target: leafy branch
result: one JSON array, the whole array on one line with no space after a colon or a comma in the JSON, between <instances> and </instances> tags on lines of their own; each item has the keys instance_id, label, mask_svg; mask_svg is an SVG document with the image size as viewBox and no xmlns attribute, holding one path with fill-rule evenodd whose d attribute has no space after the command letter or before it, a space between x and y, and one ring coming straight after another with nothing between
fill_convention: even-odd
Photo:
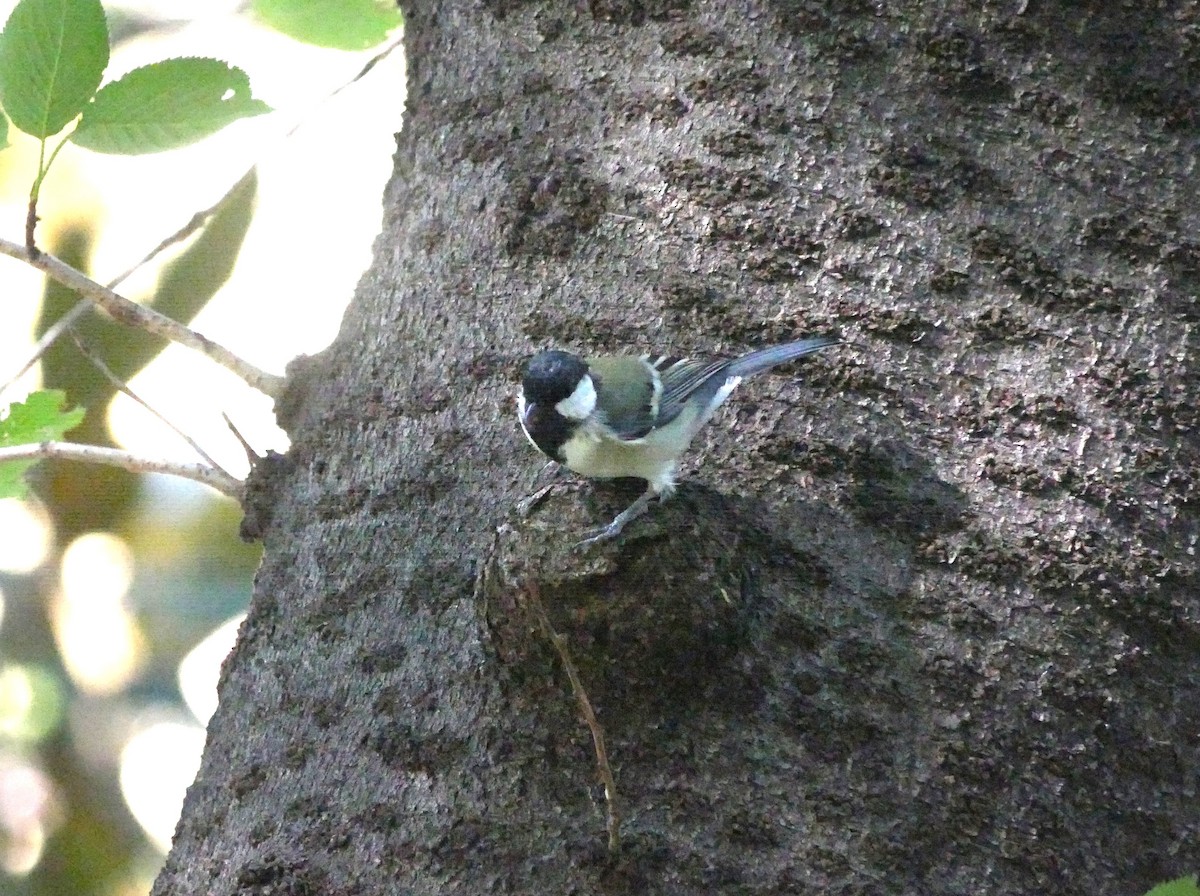
<instances>
[{"instance_id":1,"label":"leafy branch","mask_svg":"<svg viewBox=\"0 0 1200 896\"><path fill-rule=\"evenodd\" d=\"M272 110L253 96L245 72L217 59L187 58L168 59L138 68L100 87L110 56L107 22L100 0L19 0L0 35L0 101L8 117L0 113L0 149L6 147L9 123L39 140L37 168L30 186L23 245L0 238L0 252L30 264L83 299L42 336L30 365L64 332L71 332L86 309L96 305L116 321L198 350L271 398L279 398L285 379L261 370L170 317L129 300L114 291L125 274L105 287L36 245L40 190L61 151L70 143L101 153L134 154L162 151L193 143L237 120ZM171 465L108 448L57 442L76 412L61 411L62 394L51 391L32 394L26 404L41 409L33 416L57 431L36 428L16 445L9 434L0 439L0 495L13 493L12 475L19 479L34 459L56 457L112 464L131 470L169 472L205 483L237 498L242 486L200 451L205 464ZM396 7L373 0L253 0L249 7L261 20L301 40L342 49L362 49L380 42L402 22ZM200 227L214 214L220 202L154 249L141 264ZM14 405L0 421L0 429L30 411L28 406ZM355 80L364 75L391 47L371 61ZM88 355L104 372L108 369L98 357Z\"/></svg>"},{"instance_id":2,"label":"leafy branch","mask_svg":"<svg viewBox=\"0 0 1200 896\"><path fill-rule=\"evenodd\" d=\"M38 169L31 187L23 247L0 239L0 252L28 263L102 308L117 321L136 326L199 351L236 373L253 387L274 398L281 393L283 378L264 373L205 337L164 316L128 300L39 249L36 244L37 203L42 183L63 147L69 142L103 153L132 154L155 152L191 144L239 119L272 111L265 103L252 97L248 77L243 71L217 59L191 58L168 59L138 68L100 88L109 57L107 22L99 0L20 0L0 36L0 99L14 126L40 140ZM74 122L76 126L46 155L47 140Z\"/></svg>"},{"instance_id":3,"label":"leafy branch","mask_svg":"<svg viewBox=\"0 0 1200 896\"><path fill-rule=\"evenodd\" d=\"M271 107L253 97L246 73L220 60L195 58L168 59L139 68L101 87L110 52L106 18L100 0L20 0L0 34L0 99L8 118L1 116L0 138L7 138L8 122L39 140L37 169L31 183L23 245L0 238L0 253L26 262L105 311L112 319L200 351L272 398L280 396L284 378L266 373L179 322L119 295L37 246L38 201L43 183L63 148L70 142L101 153L138 154L175 148L197 141L239 119L269 112ZM134 456L114 449L55 441L76 424L72 412L61 411L63 396L55 392L34 393L25 405L14 405L0 424L9 431L0 441L0 461L23 461L0 464L0 495L20 492L20 480L34 459L57 457L118 465L132 470L170 472L206 483L229 495L240 495L240 483L213 464L176 465ZM48 140L65 132L48 153ZM72 325L64 321L59 334ZM25 433L15 442L14 432Z\"/></svg>"},{"instance_id":4,"label":"leafy branch","mask_svg":"<svg viewBox=\"0 0 1200 896\"><path fill-rule=\"evenodd\" d=\"M238 500L242 494L241 482L212 463L177 463L139 456L123 450L100 446L59 441L65 433L82 423L85 411L80 408L64 410L65 394L59 390L46 390L31 394L26 401L12 404L6 416L0 417L0 497L21 497L26 491L24 475L36 460L56 458L116 466L137 473L149 472L170 474L200 482Z\"/></svg>"},{"instance_id":5,"label":"leafy branch","mask_svg":"<svg viewBox=\"0 0 1200 896\"><path fill-rule=\"evenodd\" d=\"M100 84L109 61L109 42L106 18L99 0L20 0L0 34L0 101L14 126L40 140L38 168L31 186L25 233L27 250L36 254L37 203L42 184L63 147L70 142L101 153L132 154L155 152L191 144L239 119L272 111L268 105L252 97L248 77L242 70L216 59L188 58L162 60L134 70L100 88ZM47 141L75 122L74 126L47 155Z\"/></svg>"}]
</instances>

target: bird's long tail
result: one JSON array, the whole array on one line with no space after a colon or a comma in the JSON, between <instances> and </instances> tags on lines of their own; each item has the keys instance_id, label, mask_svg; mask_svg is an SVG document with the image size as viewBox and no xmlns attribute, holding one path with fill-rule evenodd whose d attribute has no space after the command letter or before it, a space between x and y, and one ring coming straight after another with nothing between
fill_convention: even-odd
<instances>
[{"instance_id":1,"label":"bird's long tail","mask_svg":"<svg viewBox=\"0 0 1200 896\"><path fill-rule=\"evenodd\" d=\"M726 377L739 377L744 378L825 348L840 343L840 338L829 336L820 336L765 348L752 352L731 362L725 370Z\"/></svg>"}]
</instances>

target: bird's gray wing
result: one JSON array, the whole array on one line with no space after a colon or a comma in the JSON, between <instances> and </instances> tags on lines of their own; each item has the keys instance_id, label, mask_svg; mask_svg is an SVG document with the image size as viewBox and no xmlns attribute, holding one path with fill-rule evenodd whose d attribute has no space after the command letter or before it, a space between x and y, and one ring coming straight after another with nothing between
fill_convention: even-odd
<instances>
[{"instance_id":1,"label":"bird's gray wing","mask_svg":"<svg viewBox=\"0 0 1200 896\"><path fill-rule=\"evenodd\" d=\"M658 404L658 416L657 425L664 425L678 416L685 406L698 392L710 390L715 394L726 379L721 374L732 362L728 359L660 359L664 367L658 368L662 384L662 389Z\"/></svg>"},{"instance_id":2,"label":"bird's gray wing","mask_svg":"<svg viewBox=\"0 0 1200 896\"><path fill-rule=\"evenodd\" d=\"M821 336L760 349L734 359L675 360L662 358L651 362L659 372L663 386L659 401L658 425L662 425L679 415L688 402L694 399L703 407L713 401L720 402L729 392L721 392L731 378L742 379L837 343L837 337Z\"/></svg>"},{"instance_id":3,"label":"bird's gray wing","mask_svg":"<svg viewBox=\"0 0 1200 896\"><path fill-rule=\"evenodd\" d=\"M645 437L656 427L664 425L677 417L691 397L714 378L730 361L724 359L696 361L665 356L657 357L646 355L639 358L629 356L588 359L589 368L597 379L604 424L611 433L622 440L631 441ZM722 383L717 383L713 389L714 393Z\"/></svg>"}]
</instances>

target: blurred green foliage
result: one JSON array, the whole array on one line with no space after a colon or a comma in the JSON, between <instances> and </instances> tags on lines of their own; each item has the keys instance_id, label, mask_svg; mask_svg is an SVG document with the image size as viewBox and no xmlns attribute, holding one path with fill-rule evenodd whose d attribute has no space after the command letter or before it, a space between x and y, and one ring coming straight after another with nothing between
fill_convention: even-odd
<instances>
[{"instance_id":1,"label":"blurred green foliage","mask_svg":"<svg viewBox=\"0 0 1200 896\"><path fill-rule=\"evenodd\" d=\"M99 896L125 891L157 864L158 857L125 806L116 777L117 755L97 766L80 711L133 715L142 707L173 702L183 711L175 676L180 659L196 643L246 604L260 549L237 539L240 508L197 487L178 499L175 492L147 491L141 477L110 467L44 461L31 475L34 487L51 519L55 539L44 567L28 575L0 576L6 610L0 632L0 667L8 666L37 683L36 698L21 724L37 727L36 737L28 731L0 731L0 755L24 756L53 781L55 826L38 864L28 875L12 876L0 872L0 891L15 896ZM125 691L102 698L81 694L74 688L54 638L49 609L63 550L78 536L95 530L119 534L133 549L136 569L127 604L131 606L148 650L138 674ZM152 306L182 322L190 321L229 276L252 217L257 181L252 173L240 182L192 242L163 270ZM41 358L44 385L65 391L69 403L88 409L74 439L101 445L113 444L105 415L116 390L112 382L89 362L69 336L62 337ZM74 325L80 340L123 380L128 380L163 348L159 340L90 312ZM62 232L50 250L82 270L88 270L92 233L82 225ZM78 301L75 296L50 283L44 294L36 335L40 335Z\"/></svg>"}]
</instances>

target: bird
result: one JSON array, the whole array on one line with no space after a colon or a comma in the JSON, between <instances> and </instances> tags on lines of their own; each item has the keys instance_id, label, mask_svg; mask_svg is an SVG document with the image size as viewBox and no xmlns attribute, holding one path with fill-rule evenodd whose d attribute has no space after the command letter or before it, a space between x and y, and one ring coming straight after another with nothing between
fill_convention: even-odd
<instances>
[{"instance_id":1,"label":"bird","mask_svg":"<svg viewBox=\"0 0 1200 896\"><path fill-rule=\"evenodd\" d=\"M648 354L587 357L552 348L533 355L524 366L517 402L520 425L528 440L548 457L576 473L589 478L637 477L647 481L647 489L607 525L598 528L578 543L581 547L616 538L630 521L645 513L654 497L664 501L674 491L679 460L699 430L745 378L841 342L836 336L817 336L752 351L734 358L679 359Z\"/></svg>"}]
</instances>

